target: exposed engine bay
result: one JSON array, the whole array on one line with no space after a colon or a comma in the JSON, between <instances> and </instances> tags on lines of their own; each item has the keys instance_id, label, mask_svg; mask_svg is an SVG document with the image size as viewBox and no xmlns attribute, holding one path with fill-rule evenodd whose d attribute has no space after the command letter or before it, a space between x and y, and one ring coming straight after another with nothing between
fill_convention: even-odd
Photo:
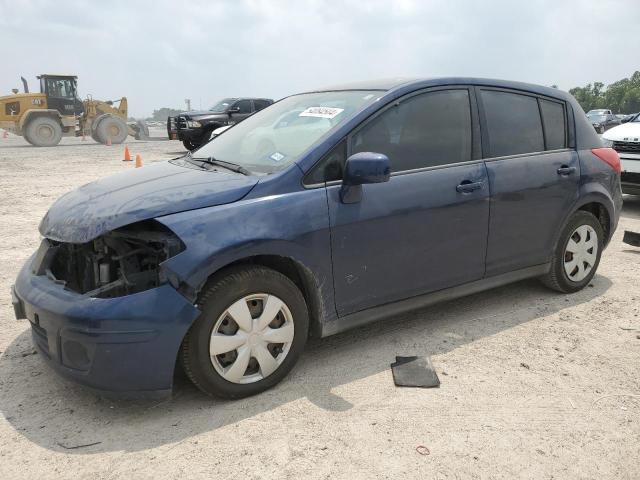
<instances>
[{"instance_id":1,"label":"exposed engine bay","mask_svg":"<svg viewBox=\"0 0 640 480\"><path fill-rule=\"evenodd\" d=\"M34 270L37 275L46 275L55 282L64 284L65 288L89 297L110 298L127 295L156 287L166 282L159 264L184 250L184 245L176 235L158 222L151 220L127 226L110 232L84 244L63 243L45 239L34 261Z\"/></svg>"}]
</instances>

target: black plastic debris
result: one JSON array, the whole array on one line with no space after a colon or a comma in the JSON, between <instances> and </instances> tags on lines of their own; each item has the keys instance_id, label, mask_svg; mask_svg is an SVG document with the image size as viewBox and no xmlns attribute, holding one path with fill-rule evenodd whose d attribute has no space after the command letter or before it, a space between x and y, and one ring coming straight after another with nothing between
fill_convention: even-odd
<instances>
[{"instance_id":1,"label":"black plastic debris","mask_svg":"<svg viewBox=\"0 0 640 480\"><path fill-rule=\"evenodd\" d=\"M640 233L633 232L629 231L625 231L624 234L623 238L623 242L633 246L640 247Z\"/></svg>"},{"instance_id":2,"label":"black plastic debris","mask_svg":"<svg viewBox=\"0 0 640 480\"><path fill-rule=\"evenodd\" d=\"M428 388L439 387L440 382L432 364L430 358L413 356L408 357L396 356L396 362L391 365L394 382L396 386L405 387L413 387Z\"/></svg>"}]
</instances>

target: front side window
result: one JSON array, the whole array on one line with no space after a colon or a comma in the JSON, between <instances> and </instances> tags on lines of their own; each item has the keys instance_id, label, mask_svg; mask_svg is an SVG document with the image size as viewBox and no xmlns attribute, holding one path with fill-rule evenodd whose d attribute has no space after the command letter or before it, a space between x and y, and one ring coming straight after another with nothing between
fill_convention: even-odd
<instances>
[{"instance_id":1,"label":"front side window","mask_svg":"<svg viewBox=\"0 0 640 480\"><path fill-rule=\"evenodd\" d=\"M266 100L254 100L255 111L256 110L257 111L261 110L265 108L271 104L272 103Z\"/></svg>"},{"instance_id":2,"label":"front side window","mask_svg":"<svg viewBox=\"0 0 640 480\"><path fill-rule=\"evenodd\" d=\"M59 98L64 98L71 99L75 98L75 94L71 80L47 79L47 92L50 97Z\"/></svg>"},{"instance_id":3,"label":"front side window","mask_svg":"<svg viewBox=\"0 0 640 480\"><path fill-rule=\"evenodd\" d=\"M392 171L402 171L467 161L471 160L471 118L469 96L467 89L428 92L413 96L386 110L354 135L351 142L351 154L367 151L386 154L389 158Z\"/></svg>"},{"instance_id":4,"label":"front side window","mask_svg":"<svg viewBox=\"0 0 640 480\"><path fill-rule=\"evenodd\" d=\"M496 157L544 151L544 139L537 97L530 96L500 91L482 90L481 96L485 114L486 128L489 141L490 157Z\"/></svg>"},{"instance_id":5,"label":"front side window","mask_svg":"<svg viewBox=\"0 0 640 480\"><path fill-rule=\"evenodd\" d=\"M235 163L255 173L271 173L282 170L298 159L318 141L329 134L364 108L377 100L383 93L379 91L368 91L353 90L310 93L290 96L250 116L193 153L194 158L207 158L212 157L218 160Z\"/></svg>"},{"instance_id":6,"label":"front side window","mask_svg":"<svg viewBox=\"0 0 640 480\"><path fill-rule=\"evenodd\" d=\"M239 108L238 113L242 114L246 114L251 113L251 100L240 100L233 106Z\"/></svg>"}]
</instances>

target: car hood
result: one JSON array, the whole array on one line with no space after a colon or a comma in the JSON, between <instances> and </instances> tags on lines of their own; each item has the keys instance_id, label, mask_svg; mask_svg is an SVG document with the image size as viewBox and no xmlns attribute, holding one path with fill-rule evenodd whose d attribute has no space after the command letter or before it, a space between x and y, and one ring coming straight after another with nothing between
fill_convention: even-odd
<instances>
[{"instance_id":1,"label":"car hood","mask_svg":"<svg viewBox=\"0 0 640 480\"><path fill-rule=\"evenodd\" d=\"M640 122L628 122L615 127L609 130L603 134L603 138L614 141L640 141Z\"/></svg>"},{"instance_id":2,"label":"car hood","mask_svg":"<svg viewBox=\"0 0 640 480\"><path fill-rule=\"evenodd\" d=\"M180 166L169 162L161 162L141 168L119 173L85 185L63 196L54 203L41 222L39 229L44 238L71 243L85 243L111 230L136 222L183 211L235 202L244 197L258 183L258 178L220 171L208 171Z\"/></svg>"}]
</instances>

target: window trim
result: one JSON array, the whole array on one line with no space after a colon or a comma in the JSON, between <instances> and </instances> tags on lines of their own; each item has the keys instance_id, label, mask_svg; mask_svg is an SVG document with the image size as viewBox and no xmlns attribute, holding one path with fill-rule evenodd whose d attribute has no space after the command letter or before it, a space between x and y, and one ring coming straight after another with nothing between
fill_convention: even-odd
<instances>
[{"instance_id":1,"label":"window trim","mask_svg":"<svg viewBox=\"0 0 640 480\"><path fill-rule=\"evenodd\" d=\"M573 119L573 112L571 109L571 117L569 111L569 104L564 100L524 90L509 88L486 86L477 86L473 87L476 91L476 100L479 111L482 135L482 158L486 161L492 161L496 159L518 158L519 157L571 150L575 150L575 135L572 129L574 124ZM526 96L536 99L542 129L543 143L545 150L515 154L492 157L489 145L489 139L486 116L486 110L483 103L481 94L483 90L490 91L495 91ZM561 104L564 108L565 134L565 148L550 150L546 150L547 146L546 135L544 128L544 120L542 114L540 99Z\"/></svg>"},{"instance_id":2,"label":"window trim","mask_svg":"<svg viewBox=\"0 0 640 480\"><path fill-rule=\"evenodd\" d=\"M548 148L547 138L547 134L545 126L545 119L543 113L542 106L542 102L545 101L559 105L562 107L564 126L564 145L563 149L567 148L568 144L568 129L567 114L566 105L562 102L550 100L539 96L537 98L539 111L543 130L543 137L544 141L545 151L550 151Z\"/></svg>"}]
</instances>

